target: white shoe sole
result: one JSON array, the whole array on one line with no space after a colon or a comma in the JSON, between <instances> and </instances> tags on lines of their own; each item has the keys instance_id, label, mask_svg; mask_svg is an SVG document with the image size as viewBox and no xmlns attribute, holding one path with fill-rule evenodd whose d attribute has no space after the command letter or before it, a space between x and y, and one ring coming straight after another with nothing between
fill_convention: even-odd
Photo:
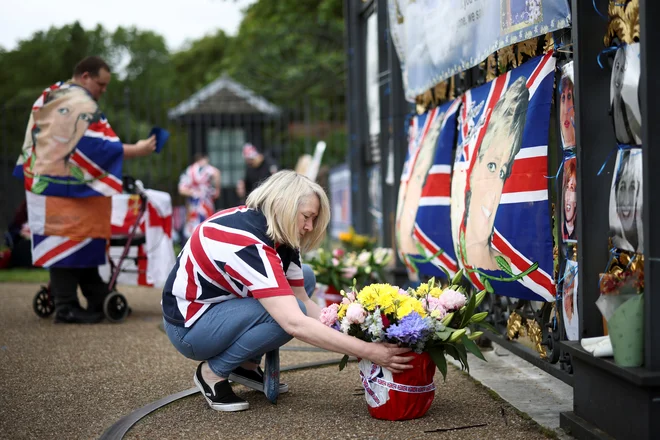
<instances>
[{"instance_id":1,"label":"white shoe sole","mask_svg":"<svg viewBox=\"0 0 660 440\"><path fill-rule=\"evenodd\" d=\"M257 391L264 392L264 388L262 383L258 382L245 378L241 376L238 376L231 372L228 379L232 382L238 383L252 389ZM288 384L284 383L280 383L279 388L279 394L287 393L289 390Z\"/></svg>"},{"instance_id":2,"label":"white shoe sole","mask_svg":"<svg viewBox=\"0 0 660 440\"><path fill-rule=\"evenodd\" d=\"M203 397L204 397L211 408L216 411L233 412L241 411L249 409L249 402L232 403L222 404L216 403L209 399L209 397L205 395L204 389L202 385L199 381L196 374L195 374L193 378L195 383Z\"/></svg>"}]
</instances>

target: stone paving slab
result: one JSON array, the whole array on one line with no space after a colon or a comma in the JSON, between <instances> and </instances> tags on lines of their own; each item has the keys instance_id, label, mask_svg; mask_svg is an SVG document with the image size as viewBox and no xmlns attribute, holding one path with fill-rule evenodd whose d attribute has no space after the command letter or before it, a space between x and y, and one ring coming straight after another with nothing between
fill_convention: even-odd
<instances>
[{"instance_id":1,"label":"stone paving slab","mask_svg":"<svg viewBox=\"0 0 660 440\"><path fill-rule=\"evenodd\" d=\"M52 319L41 319L32 311L32 299L39 288L36 284L7 283L0 285L0 363L0 439L96 439L122 417L154 401L193 387L192 378L197 362L186 359L173 348L160 328L160 292L156 289L124 287L120 289L126 296L134 313L122 324L71 325L53 324ZM339 373L337 366L282 372L282 378L292 387L290 392L281 396L277 405L270 404L261 393L236 385L237 393L250 401L251 410L238 413L222 413L211 410L200 395L193 395L177 401L141 419L124 437L132 439L228 438L237 439L283 438L306 439L356 438L485 439L542 439L552 435L504 401L492 398L487 389L459 371L451 368L445 384L438 373L434 379L438 388L434 403L424 418L406 422L377 421L368 415L355 362ZM342 357L334 353L308 351L309 345L293 340L281 354L282 365L287 366ZM429 430L464 426L485 423L485 427L446 432L424 433Z\"/></svg>"}]
</instances>

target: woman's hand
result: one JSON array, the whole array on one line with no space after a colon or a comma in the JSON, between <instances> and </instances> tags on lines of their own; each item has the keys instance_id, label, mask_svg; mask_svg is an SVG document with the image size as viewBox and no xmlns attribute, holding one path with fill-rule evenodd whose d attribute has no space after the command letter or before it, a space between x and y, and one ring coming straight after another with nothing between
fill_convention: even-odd
<instances>
[{"instance_id":1,"label":"woman's hand","mask_svg":"<svg viewBox=\"0 0 660 440\"><path fill-rule=\"evenodd\" d=\"M413 366L408 364L414 357L412 356L402 356L402 355L411 351L410 348L399 347L395 344L385 343L372 343L374 352L368 359L382 367L386 368L393 373L400 373L406 370L413 368Z\"/></svg>"}]
</instances>

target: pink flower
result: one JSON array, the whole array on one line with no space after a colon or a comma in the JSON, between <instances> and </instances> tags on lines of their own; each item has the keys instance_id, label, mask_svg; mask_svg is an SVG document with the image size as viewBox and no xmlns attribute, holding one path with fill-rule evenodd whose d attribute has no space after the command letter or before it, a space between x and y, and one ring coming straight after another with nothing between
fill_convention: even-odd
<instances>
[{"instance_id":1,"label":"pink flower","mask_svg":"<svg viewBox=\"0 0 660 440\"><path fill-rule=\"evenodd\" d=\"M321 323L327 326L333 326L337 321L338 317L337 312L338 312L339 304L334 303L329 306L322 309L319 319Z\"/></svg>"},{"instance_id":2,"label":"pink flower","mask_svg":"<svg viewBox=\"0 0 660 440\"><path fill-rule=\"evenodd\" d=\"M356 300L356 294L354 290L352 289L351 289L346 292L346 298L348 298L351 302Z\"/></svg>"},{"instance_id":3,"label":"pink flower","mask_svg":"<svg viewBox=\"0 0 660 440\"><path fill-rule=\"evenodd\" d=\"M345 297L343 298L342 299L341 304L346 305L352 304L350 303L352 302L349 298Z\"/></svg>"},{"instance_id":4,"label":"pink flower","mask_svg":"<svg viewBox=\"0 0 660 440\"><path fill-rule=\"evenodd\" d=\"M447 309L445 307L440 301L439 299L431 296L426 297L421 300L422 304L428 311L431 314L437 319L443 319L447 313ZM433 314L434 310L438 312L437 314Z\"/></svg>"},{"instance_id":5,"label":"pink flower","mask_svg":"<svg viewBox=\"0 0 660 440\"><path fill-rule=\"evenodd\" d=\"M335 249L332 252L333 257L338 258L338 259L343 257L345 254L344 250L339 248Z\"/></svg>"},{"instance_id":6,"label":"pink flower","mask_svg":"<svg viewBox=\"0 0 660 440\"><path fill-rule=\"evenodd\" d=\"M409 295L408 291L403 289L399 288L399 292L398 292L400 295L409 296Z\"/></svg>"},{"instance_id":7,"label":"pink flower","mask_svg":"<svg viewBox=\"0 0 660 440\"><path fill-rule=\"evenodd\" d=\"M346 318L350 324L362 324L366 317L366 312L362 305L358 303L351 303L348 307L346 314Z\"/></svg>"},{"instance_id":8,"label":"pink flower","mask_svg":"<svg viewBox=\"0 0 660 440\"><path fill-rule=\"evenodd\" d=\"M459 309L465 305L466 301L466 297L462 294L456 291L448 289L442 293L438 299L441 305L448 311L455 311Z\"/></svg>"},{"instance_id":9,"label":"pink flower","mask_svg":"<svg viewBox=\"0 0 660 440\"><path fill-rule=\"evenodd\" d=\"M357 272L357 268L353 267L347 267L342 269L342 274L344 278L351 279L355 276Z\"/></svg>"},{"instance_id":10,"label":"pink flower","mask_svg":"<svg viewBox=\"0 0 660 440\"><path fill-rule=\"evenodd\" d=\"M332 262L333 266L338 266L339 264L339 260L336 258L332 258Z\"/></svg>"}]
</instances>

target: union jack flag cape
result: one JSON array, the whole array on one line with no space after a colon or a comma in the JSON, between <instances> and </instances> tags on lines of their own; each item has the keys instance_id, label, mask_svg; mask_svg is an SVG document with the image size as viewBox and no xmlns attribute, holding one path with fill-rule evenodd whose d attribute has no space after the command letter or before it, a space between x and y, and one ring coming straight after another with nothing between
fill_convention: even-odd
<instances>
[{"instance_id":1,"label":"union jack flag cape","mask_svg":"<svg viewBox=\"0 0 660 440\"><path fill-rule=\"evenodd\" d=\"M460 100L454 100L420 115L412 116L408 130L409 148L403 169L399 193L397 220L397 231L411 234L411 240L417 252L413 253L401 252L401 237L399 237L399 255L410 272L418 272L427 276L446 277L440 266L453 276L458 269L451 232L450 213L451 170L456 134L456 121ZM409 196L415 200L409 200L408 206L415 206L414 222L410 224L410 230L402 231L399 226L403 216L414 214L402 212ZM424 179L415 184L414 179Z\"/></svg>"},{"instance_id":2,"label":"union jack flag cape","mask_svg":"<svg viewBox=\"0 0 660 440\"><path fill-rule=\"evenodd\" d=\"M59 82L45 89L33 105L22 150L14 169L14 176L24 180L25 190L46 196L73 197L110 196L122 193L122 179L123 145L94 100L84 88L73 84ZM52 146L64 151L54 159L47 150ZM76 138L76 132L82 135L76 145L72 140ZM67 140L72 142L70 148L65 146ZM63 129L58 132L55 127Z\"/></svg>"},{"instance_id":3,"label":"union jack flag cape","mask_svg":"<svg viewBox=\"0 0 660 440\"><path fill-rule=\"evenodd\" d=\"M548 167L547 156L549 120L554 78L555 60L551 52L535 58L491 82L466 92L462 98L462 106L459 112L459 133L453 173L451 197L452 203L451 219L453 240L460 265L466 268L470 280L479 290L490 285L497 294L531 300L554 301L555 291L553 272L553 240L550 222L548 191ZM524 103L526 114L520 142L511 139L514 124L507 126L507 118L512 118L514 107L501 106L496 108L498 101L514 101L521 96L529 98ZM500 179L501 195L491 196L493 191L477 186L488 172L494 172ZM495 268L486 269L474 265L475 258L485 248L478 249L480 243L489 246L488 251ZM489 238L482 242L475 242L469 231L475 222L491 223L488 231L472 229ZM494 150L502 150L501 145L507 145L513 160L500 168L500 158L494 158ZM487 135L490 125L508 127L496 135ZM506 93L510 89L516 90L517 97ZM493 205L488 205L494 197L500 197ZM496 137L498 142L489 142Z\"/></svg>"},{"instance_id":4,"label":"union jack flag cape","mask_svg":"<svg viewBox=\"0 0 660 440\"><path fill-rule=\"evenodd\" d=\"M43 267L92 267L104 264L107 241L110 237L111 196L122 193L122 182L121 175L123 156L123 145L99 109L97 103L85 89L73 84L59 82L45 89L33 105L21 154L18 158L13 175L24 180L30 230L32 234L32 247L33 265Z\"/></svg>"}]
</instances>

